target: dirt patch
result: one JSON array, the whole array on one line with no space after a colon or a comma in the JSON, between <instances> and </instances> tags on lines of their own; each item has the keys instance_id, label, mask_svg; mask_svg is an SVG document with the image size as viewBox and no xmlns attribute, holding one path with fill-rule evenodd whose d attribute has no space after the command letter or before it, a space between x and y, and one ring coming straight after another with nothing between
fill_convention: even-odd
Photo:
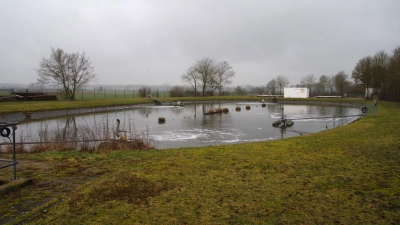
<instances>
[{"instance_id":1,"label":"dirt patch","mask_svg":"<svg viewBox=\"0 0 400 225\"><path fill-rule=\"evenodd\" d=\"M166 181L156 182L143 178L132 172L124 171L118 171L111 174L108 174L97 180L86 190L82 190L72 195L68 203L71 205L71 209L79 210L83 207L91 206L114 200L123 200L133 204L148 204L147 198L157 196L161 193L170 189L174 188L174 185L170 184Z\"/></svg>"}]
</instances>

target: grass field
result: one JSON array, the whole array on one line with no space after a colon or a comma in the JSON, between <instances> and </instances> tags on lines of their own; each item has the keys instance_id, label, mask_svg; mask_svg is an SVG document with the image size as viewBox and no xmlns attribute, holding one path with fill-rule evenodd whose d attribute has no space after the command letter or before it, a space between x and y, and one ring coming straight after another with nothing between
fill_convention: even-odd
<instances>
[{"instance_id":1,"label":"grass field","mask_svg":"<svg viewBox=\"0 0 400 225\"><path fill-rule=\"evenodd\" d=\"M75 96L76 100L86 100L107 99L127 99L140 98L139 91L135 90L127 90L123 91L119 90L119 91L114 90L114 91L96 92L92 90L93 91L78 91ZM168 91L158 91L158 96L162 98L169 97L169 95ZM58 93L58 95L57 95L59 99L65 99L65 95ZM156 97L157 90L153 92L154 97Z\"/></svg>"},{"instance_id":2,"label":"grass field","mask_svg":"<svg viewBox=\"0 0 400 225\"><path fill-rule=\"evenodd\" d=\"M65 109L84 108L104 107L108 106L127 105L131 105L145 103L149 102L149 99L143 98L135 98L131 99L105 99L72 101L63 100L53 101L29 101L7 102L0 102L0 113L26 112L44 111L59 110Z\"/></svg>"},{"instance_id":3,"label":"grass field","mask_svg":"<svg viewBox=\"0 0 400 225\"><path fill-rule=\"evenodd\" d=\"M0 113L27 112L44 111L57 110L79 108L88 108L101 107L123 105L131 105L145 103L152 103L152 100L148 98L135 98L127 99L121 98L113 99L92 99L76 100L72 101L68 100L48 101L29 101L7 102L0 102ZM230 100L260 100L261 98L250 96L244 96L240 97L236 96L229 97L225 96L216 96L212 97L196 97L174 98L157 98L158 100L169 101L207 101Z\"/></svg>"},{"instance_id":4,"label":"grass field","mask_svg":"<svg viewBox=\"0 0 400 225\"><path fill-rule=\"evenodd\" d=\"M102 170L102 176L74 191L63 202L29 223L34 224L241 224L400 224L400 103L379 102L377 117L365 117L349 125L314 134L273 141L251 143L223 146L143 151L112 151L96 153L88 153L72 151L52 151L35 154L18 155L19 159L45 162L66 162L62 171L54 172L53 176L60 176L65 171L78 171L88 168ZM38 176L33 179L45 179Z\"/></svg>"}]
</instances>

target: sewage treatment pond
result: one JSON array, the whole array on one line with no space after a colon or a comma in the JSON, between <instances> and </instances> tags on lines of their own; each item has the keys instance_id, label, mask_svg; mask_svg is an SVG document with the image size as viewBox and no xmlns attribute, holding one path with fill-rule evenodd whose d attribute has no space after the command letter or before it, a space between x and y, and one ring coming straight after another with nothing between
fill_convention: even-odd
<instances>
[{"instance_id":1,"label":"sewage treatment pond","mask_svg":"<svg viewBox=\"0 0 400 225\"><path fill-rule=\"evenodd\" d=\"M116 127L116 118L121 121L120 129L126 131L130 137L138 135L154 140L157 144L156 149L217 145L235 143L261 141L284 138L310 133L314 133L337 126L354 121L359 113L359 109L351 106L315 105L299 105L266 103L264 108L260 102L233 102L227 103L187 104L181 107L175 106L154 106L146 105L130 107L123 109L112 111L91 113L53 118L44 118L37 120L29 120L21 121L16 132L17 142L28 142L47 141L58 138L78 140L83 137L95 139L113 138ZM286 117L294 119L294 125L286 130L272 127L272 123L280 118L283 107ZM204 115L204 113L216 108L229 108L229 113L211 114ZM159 123L159 117L165 117L165 123ZM5 138L0 138L1 142L8 140ZM335 115L336 119L330 118ZM250 105L250 109L245 108ZM237 111L238 106L241 110Z\"/></svg>"}]
</instances>

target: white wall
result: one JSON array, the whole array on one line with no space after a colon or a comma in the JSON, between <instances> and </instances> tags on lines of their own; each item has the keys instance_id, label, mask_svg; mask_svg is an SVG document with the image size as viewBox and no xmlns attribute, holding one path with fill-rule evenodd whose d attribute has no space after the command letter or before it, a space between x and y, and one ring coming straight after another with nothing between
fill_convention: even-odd
<instances>
[{"instance_id":1,"label":"white wall","mask_svg":"<svg viewBox=\"0 0 400 225\"><path fill-rule=\"evenodd\" d=\"M309 96L309 89L307 88L284 88L284 97L287 98L308 98Z\"/></svg>"}]
</instances>

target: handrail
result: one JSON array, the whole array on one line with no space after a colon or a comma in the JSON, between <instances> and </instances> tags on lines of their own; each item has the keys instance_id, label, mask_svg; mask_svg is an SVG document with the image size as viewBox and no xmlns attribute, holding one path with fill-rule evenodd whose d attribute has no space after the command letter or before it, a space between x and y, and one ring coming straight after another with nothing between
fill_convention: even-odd
<instances>
[{"instance_id":1,"label":"handrail","mask_svg":"<svg viewBox=\"0 0 400 225\"><path fill-rule=\"evenodd\" d=\"M15 131L17 128L17 122L0 122L0 134L2 137L9 138L11 142L10 136L12 136L12 159L0 159L0 162L4 162L9 163L1 166L0 165L0 169L8 167L13 166L13 175L12 180L16 180L18 179L16 173L16 164L20 163L16 160L15 141ZM11 127L12 131L12 133L10 129L8 128Z\"/></svg>"}]
</instances>

